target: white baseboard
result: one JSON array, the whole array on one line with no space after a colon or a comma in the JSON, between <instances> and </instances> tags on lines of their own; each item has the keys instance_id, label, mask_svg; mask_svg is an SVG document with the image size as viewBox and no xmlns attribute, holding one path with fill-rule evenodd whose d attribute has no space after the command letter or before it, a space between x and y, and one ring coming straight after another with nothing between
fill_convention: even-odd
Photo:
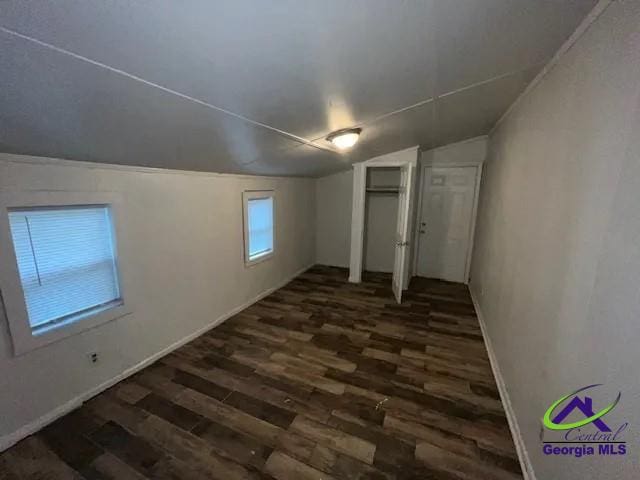
<instances>
[{"instance_id":1,"label":"white baseboard","mask_svg":"<svg viewBox=\"0 0 640 480\"><path fill-rule=\"evenodd\" d=\"M298 271L273 287L268 289L241 305L224 314L209 324L163 349L105 382L56 408L12 433L0 437L0 452L4 451L17 443L21 440L35 433L59 418L82 406L83 403L121 381L143 369L156 361L214 328L226 320L257 302L287 284L313 266L315 262Z\"/></svg>"},{"instance_id":2,"label":"white baseboard","mask_svg":"<svg viewBox=\"0 0 640 480\"><path fill-rule=\"evenodd\" d=\"M474 293L473 289L469 286L470 293L480 326L489 358L493 374L495 378L510 429L514 442L516 450L523 474L524 480L536 480L535 473L519 427L517 419L502 375L492 345L482 311Z\"/></svg>"}]
</instances>

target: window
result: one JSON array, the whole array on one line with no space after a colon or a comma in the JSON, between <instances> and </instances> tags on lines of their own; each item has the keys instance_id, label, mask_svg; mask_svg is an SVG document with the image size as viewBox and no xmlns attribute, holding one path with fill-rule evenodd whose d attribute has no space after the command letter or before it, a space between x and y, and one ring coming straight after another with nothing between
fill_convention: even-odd
<instances>
[{"instance_id":1,"label":"window","mask_svg":"<svg viewBox=\"0 0 640 480\"><path fill-rule=\"evenodd\" d=\"M245 234L245 260L246 264L252 264L270 258L274 252L274 195L272 191L265 191L261 192L244 192L244 202Z\"/></svg>"},{"instance_id":2,"label":"window","mask_svg":"<svg viewBox=\"0 0 640 480\"><path fill-rule=\"evenodd\" d=\"M126 236L120 239L117 234L126 223L126 212L122 195L116 192L23 191L19 192L0 192L0 286L15 355L19 355L123 317L131 313L133 302L126 294L133 287L130 283L131 260L127 262L129 249Z\"/></svg>"},{"instance_id":3,"label":"window","mask_svg":"<svg viewBox=\"0 0 640 480\"><path fill-rule=\"evenodd\" d=\"M9 221L18 269L27 311L29 324L34 335L62 326L121 303L111 218L109 207L104 205L62 207L9 209Z\"/></svg>"}]
</instances>

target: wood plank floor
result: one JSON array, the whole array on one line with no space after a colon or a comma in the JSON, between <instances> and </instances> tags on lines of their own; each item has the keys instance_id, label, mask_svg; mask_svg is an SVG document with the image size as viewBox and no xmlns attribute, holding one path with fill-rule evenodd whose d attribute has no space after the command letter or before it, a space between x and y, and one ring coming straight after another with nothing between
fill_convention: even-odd
<instances>
[{"instance_id":1,"label":"wood plank floor","mask_svg":"<svg viewBox=\"0 0 640 480\"><path fill-rule=\"evenodd\" d=\"M280 480L361 479L518 479L522 476L469 294L464 285L414 278L403 305L396 305L391 294L389 274L365 274L363 284L347 284L347 270L316 266L276 292L148 368L89 401L82 407L0 455L0 479L276 479Z\"/></svg>"}]
</instances>

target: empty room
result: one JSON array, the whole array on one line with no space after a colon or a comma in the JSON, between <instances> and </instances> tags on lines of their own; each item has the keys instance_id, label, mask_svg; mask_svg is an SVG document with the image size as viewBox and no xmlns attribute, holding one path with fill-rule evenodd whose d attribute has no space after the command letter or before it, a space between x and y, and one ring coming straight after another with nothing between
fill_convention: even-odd
<instances>
[{"instance_id":1,"label":"empty room","mask_svg":"<svg viewBox=\"0 0 640 480\"><path fill-rule=\"evenodd\" d=\"M0 1L0 480L341 480L634 480L638 478L640 407L640 69L640 0L32 0Z\"/></svg>"}]
</instances>

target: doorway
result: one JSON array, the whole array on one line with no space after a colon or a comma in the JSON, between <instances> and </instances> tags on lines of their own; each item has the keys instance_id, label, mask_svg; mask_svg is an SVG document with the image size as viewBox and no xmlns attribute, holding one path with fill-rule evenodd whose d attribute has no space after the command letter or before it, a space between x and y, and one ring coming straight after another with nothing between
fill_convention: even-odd
<instances>
[{"instance_id":1,"label":"doorway","mask_svg":"<svg viewBox=\"0 0 640 480\"><path fill-rule=\"evenodd\" d=\"M349 282L360 283L363 268L365 243L367 194L378 194L383 193L397 195L397 212L395 224L391 222L385 222L385 227L389 234L394 233L395 238L392 282L391 286L396 299L400 304L403 290L407 288L411 272L409 266L411 255L409 239L412 235L413 203L414 183L418 154L418 146L408 149L374 158L354 165L351 240L350 265ZM394 177L399 181L391 185L382 184L374 185L367 181L369 169L388 167L394 168Z\"/></svg>"},{"instance_id":2,"label":"doorway","mask_svg":"<svg viewBox=\"0 0 640 480\"><path fill-rule=\"evenodd\" d=\"M478 166L451 167L423 166L420 212L418 220L418 243L416 268L418 276L439 279L467 284L476 204L479 170Z\"/></svg>"}]
</instances>

